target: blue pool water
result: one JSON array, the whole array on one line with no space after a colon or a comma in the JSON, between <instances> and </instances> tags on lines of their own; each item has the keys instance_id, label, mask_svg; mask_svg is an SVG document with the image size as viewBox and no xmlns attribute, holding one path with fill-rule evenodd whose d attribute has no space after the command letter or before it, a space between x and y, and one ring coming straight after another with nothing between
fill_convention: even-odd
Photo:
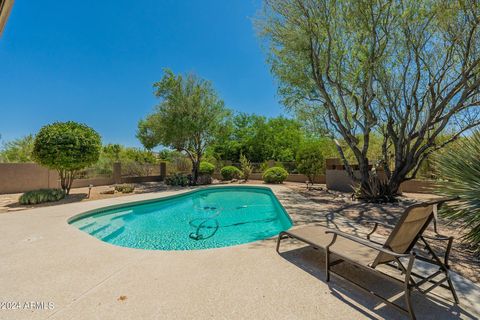
<instances>
[{"instance_id":1,"label":"blue pool water","mask_svg":"<svg viewBox=\"0 0 480 320\"><path fill-rule=\"evenodd\" d=\"M292 226L291 220L270 189L259 187L212 187L204 189L200 189L189 193L168 198L98 211L70 222L75 227L103 241L119 246L144 249L165 250L190 250L223 247L241 244L263 239L274 236Z\"/></svg>"}]
</instances>

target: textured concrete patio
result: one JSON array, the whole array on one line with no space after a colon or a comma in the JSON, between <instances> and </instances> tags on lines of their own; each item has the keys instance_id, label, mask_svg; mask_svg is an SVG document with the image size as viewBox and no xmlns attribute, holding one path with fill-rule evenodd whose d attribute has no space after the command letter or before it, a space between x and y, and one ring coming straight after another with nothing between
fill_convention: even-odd
<instances>
[{"instance_id":1,"label":"textured concrete patio","mask_svg":"<svg viewBox=\"0 0 480 320\"><path fill-rule=\"evenodd\" d=\"M178 192L161 192L55 206L0 214L0 302L46 302L45 307L15 310L0 309L0 319L243 319L405 319L403 315L335 278L329 285L324 282L323 257L316 251L298 244L285 242L280 256L274 251L275 241L271 239L233 247L194 251L149 251L117 247L101 241L68 225L67 219L82 212L105 206L171 195ZM480 316L480 287L455 274L454 279L461 301L460 306L454 306L443 289L435 290L440 295L429 298L414 294L414 307L419 319L474 319ZM307 200L284 186L271 187L291 216L296 225L312 223L328 225L328 208ZM400 292L398 286L379 283L377 278L365 275L352 268L346 271L351 277L358 278L375 288L379 288L393 296ZM337 219L334 224L341 225L345 222ZM48 308L47 302L53 303L53 308Z\"/></svg>"}]
</instances>

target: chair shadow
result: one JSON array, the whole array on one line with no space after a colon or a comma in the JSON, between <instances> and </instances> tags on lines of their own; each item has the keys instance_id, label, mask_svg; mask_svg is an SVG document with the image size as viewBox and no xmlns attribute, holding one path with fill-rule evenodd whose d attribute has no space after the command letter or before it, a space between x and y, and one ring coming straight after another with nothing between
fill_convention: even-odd
<instances>
[{"instance_id":1,"label":"chair shadow","mask_svg":"<svg viewBox=\"0 0 480 320\"><path fill-rule=\"evenodd\" d=\"M363 314L366 318L375 319L379 317L387 319L408 319L408 316L401 313L392 307L387 305L380 300L370 295L366 295L352 284L334 276L331 276L331 281L327 284L332 295L352 308ZM478 319L478 317L472 314L460 306L440 296L430 294L426 296L416 291L412 291L412 297L413 309L418 319ZM374 273L366 271L348 264L343 263L335 267L335 271L348 279L350 279L388 298L388 300L405 307L403 295L403 289L400 283L393 281L388 281L375 275ZM322 282L325 282L325 261L323 251L314 249L308 246L300 248L281 250L280 256Z\"/></svg>"}]
</instances>

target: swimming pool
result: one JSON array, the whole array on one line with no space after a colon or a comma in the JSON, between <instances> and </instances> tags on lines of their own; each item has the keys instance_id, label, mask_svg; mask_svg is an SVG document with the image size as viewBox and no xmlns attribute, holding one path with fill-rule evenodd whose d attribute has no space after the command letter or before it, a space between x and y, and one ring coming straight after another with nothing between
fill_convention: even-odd
<instances>
[{"instance_id":1,"label":"swimming pool","mask_svg":"<svg viewBox=\"0 0 480 320\"><path fill-rule=\"evenodd\" d=\"M102 209L72 219L69 223L81 230L103 241L119 246L143 249L158 250L191 250L224 247L246 243L268 238L276 235L280 232L289 229L292 225L290 218L273 193L269 188L259 187L238 186L233 187L209 187L166 198L145 202L124 205L119 207Z\"/></svg>"}]
</instances>

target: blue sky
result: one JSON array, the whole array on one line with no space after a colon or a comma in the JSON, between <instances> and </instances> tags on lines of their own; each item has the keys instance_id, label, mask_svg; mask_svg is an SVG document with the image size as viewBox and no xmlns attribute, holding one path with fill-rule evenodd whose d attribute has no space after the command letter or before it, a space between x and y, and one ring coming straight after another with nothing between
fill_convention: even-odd
<instances>
[{"instance_id":1,"label":"blue sky","mask_svg":"<svg viewBox=\"0 0 480 320\"><path fill-rule=\"evenodd\" d=\"M131 1L122 0L76 1L47 0L43 1L16 1L0 42L0 132L3 141L34 133L43 125L56 121L74 120L88 124L101 133L104 143L120 143L132 146L141 146L135 137L137 121L152 111L157 102L152 93L152 84L161 78L162 68L167 67L178 73L193 72L211 81L228 107L235 110L272 116L284 113L276 95L276 86L251 20L260 8L260 0L153 0Z\"/></svg>"}]
</instances>

